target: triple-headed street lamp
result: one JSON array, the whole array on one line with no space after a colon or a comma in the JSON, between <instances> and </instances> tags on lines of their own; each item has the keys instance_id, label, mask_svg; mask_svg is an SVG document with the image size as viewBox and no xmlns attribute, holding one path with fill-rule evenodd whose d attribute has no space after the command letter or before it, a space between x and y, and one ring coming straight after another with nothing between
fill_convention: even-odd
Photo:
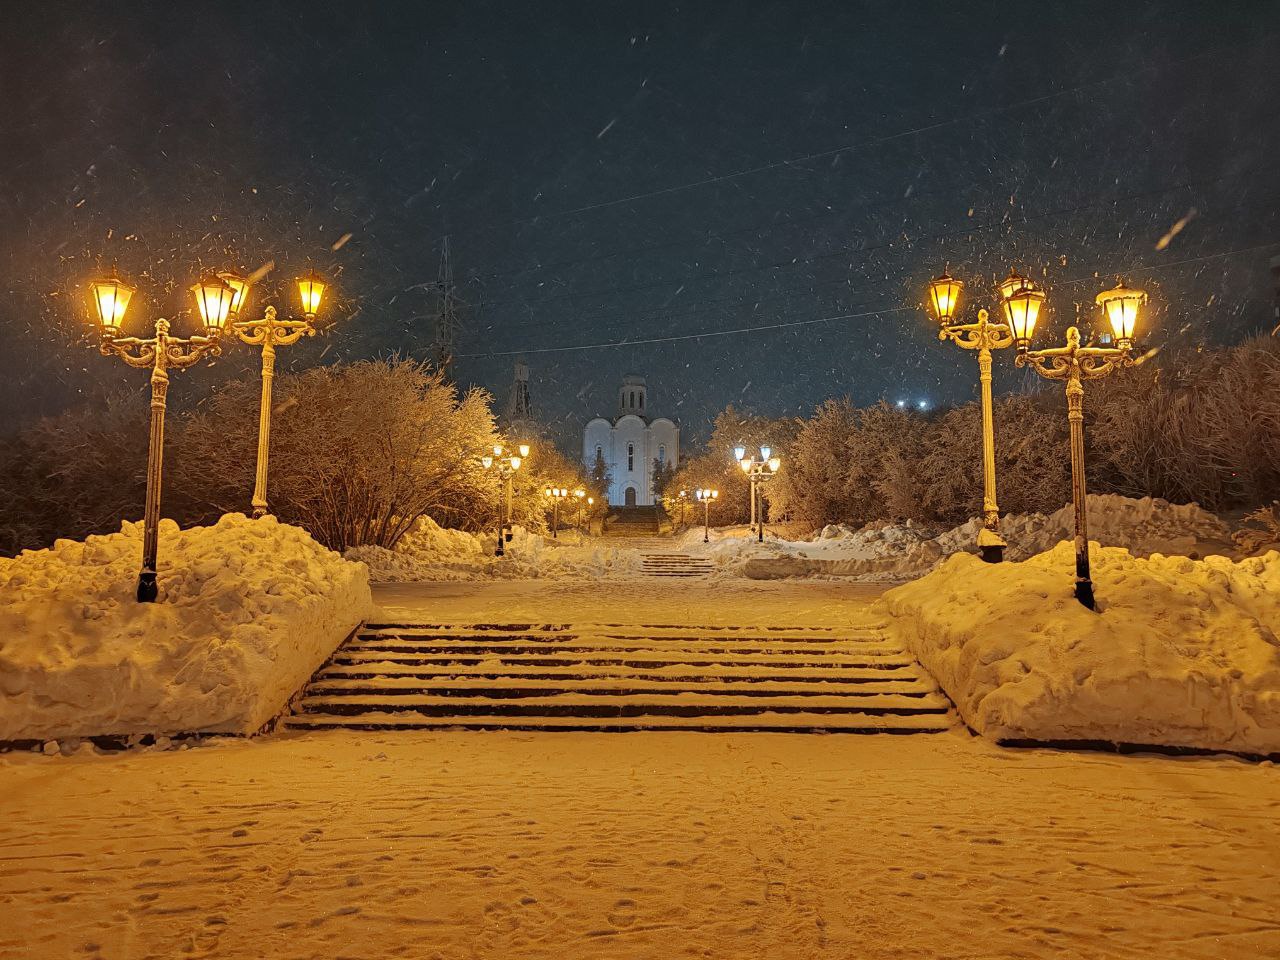
<instances>
[{"instance_id":1,"label":"triple-headed street lamp","mask_svg":"<svg viewBox=\"0 0 1280 960\"><path fill-rule=\"evenodd\" d=\"M235 295L234 289L224 279L208 275L191 288L202 320L203 334L182 338L170 336L170 322L162 316L154 321L154 336L147 338L123 336L123 321L134 289L113 276L90 284L100 335L99 349L104 356L115 354L131 366L151 369L151 408L142 563L137 588L137 601L154 602L158 596L157 563L165 412L170 369L182 369L192 366L205 354L216 355L221 352L221 342Z\"/></svg>"},{"instance_id":2,"label":"triple-headed street lamp","mask_svg":"<svg viewBox=\"0 0 1280 960\"><path fill-rule=\"evenodd\" d=\"M275 348L296 343L302 336L315 336L314 322L327 284L312 272L297 281L303 314L303 319L279 318L275 307L268 304L261 319L240 321L239 316L250 287L249 281L229 272L217 274L234 292L230 309L232 321L230 327L245 344L262 347L261 390L256 473L251 503L253 517L260 518L268 512L266 493Z\"/></svg>"},{"instance_id":3,"label":"triple-headed street lamp","mask_svg":"<svg viewBox=\"0 0 1280 960\"><path fill-rule=\"evenodd\" d=\"M512 484L514 474L518 471L529 454L530 448L528 444L519 444L517 453L507 453L502 444L494 444L492 455L487 454L481 458L481 463L485 470L497 469L500 477L505 481L505 508L499 511L499 521L497 533L495 555L500 557L504 555L504 538L508 543L512 538L511 526L512 508Z\"/></svg>"},{"instance_id":4,"label":"triple-headed street lamp","mask_svg":"<svg viewBox=\"0 0 1280 960\"><path fill-rule=\"evenodd\" d=\"M712 501L718 498L718 490L701 488L695 491L696 499L704 504L704 543L709 543L709 508Z\"/></svg>"},{"instance_id":5,"label":"triple-headed street lamp","mask_svg":"<svg viewBox=\"0 0 1280 960\"><path fill-rule=\"evenodd\" d=\"M1080 331L1073 325L1067 331L1065 346L1029 350L1039 312L1046 296L1028 281L1022 280L1005 294L1006 315L1017 350L1016 366L1030 366L1043 378L1065 381L1070 430L1072 486L1075 515L1076 597L1087 609L1096 609L1091 577L1087 525L1083 414L1084 381L1104 377L1118 368L1130 367L1139 362L1131 356L1141 308L1148 301L1145 292L1125 287L1123 283L1096 296L1096 304L1102 308L1109 322L1113 346L1082 345Z\"/></svg>"},{"instance_id":6,"label":"triple-headed street lamp","mask_svg":"<svg viewBox=\"0 0 1280 960\"><path fill-rule=\"evenodd\" d=\"M554 487L556 488L549 487L544 490L544 495L548 498L552 500L553 520L553 539L558 539L558 515L560 502L564 500L570 496L570 492L567 488Z\"/></svg>"},{"instance_id":7,"label":"triple-headed street lamp","mask_svg":"<svg viewBox=\"0 0 1280 960\"><path fill-rule=\"evenodd\" d=\"M781 461L779 457L773 455L770 447L766 446L759 447L760 457L758 461L754 454L748 458L745 446L740 445L734 448L734 455L739 465L750 481L751 520L752 526L756 531L760 542L764 540L763 504L759 502L758 486L773 478L778 471Z\"/></svg>"},{"instance_id":8,"label":"triple-headed street lamp","mask_svg":"<svg viewBox=\"0 0 1280 960\"><path fill-rule=\"evenodd\" d=\"M939 340L950 340L965 349L978 351L981 398L983 458L983 524L978 536L978 543L983 561L994 562L1002 561L1005 542L999 532L999 511L997 506L992 403L992 350L1011 346L1014 341L1007 323L991 323L987 309L979 309L976 323L962 324L955 322L964 283L945 272L929 284L930 305L940 327ZM1012 284L1021 286L1021 278L1012 273L1000 287L1002 294ZM1009 308L1007 300L1002 296L1002 304L1007 314Z\"/></svg>"}]
</instances>

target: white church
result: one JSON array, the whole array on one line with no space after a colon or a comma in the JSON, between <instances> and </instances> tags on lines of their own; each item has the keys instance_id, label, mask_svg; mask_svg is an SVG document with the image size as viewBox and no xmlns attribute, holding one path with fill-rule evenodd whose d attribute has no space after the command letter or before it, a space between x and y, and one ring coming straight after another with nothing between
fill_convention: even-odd
<instances>
[{"instance_id":1,"label":"white church","mask_svg":"<svg viewBox=\"0 0 1280 960\"><path fill-rule=\"evenodd\" d=\"M611 505L632 506L651 506L657 501L652 486L653 467L656 460L675 469L679 464L679 429L673 421L665 417L651 417L647 403L645 378L628 374L624 378L619 394L618 415L612 420L596 416L585 425L583 437L583 460L589 470L594 463L598 452L609 466L611 481L607 496Z\"/></svg>"}]
</instances>

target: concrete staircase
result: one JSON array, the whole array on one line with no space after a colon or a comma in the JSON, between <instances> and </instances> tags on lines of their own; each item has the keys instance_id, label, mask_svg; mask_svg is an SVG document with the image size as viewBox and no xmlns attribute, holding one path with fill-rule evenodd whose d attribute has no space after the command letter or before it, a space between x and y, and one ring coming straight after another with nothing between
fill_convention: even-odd
<instances>
[{"instance_id":1,"label":"concrete staircase","mask_svg":"<svg viewBox=\"0 0 1280 960\"><path fill-rule=\"evenodd\" d=\"M606 731L667 730L883 733L906 734L944 731L953 725L949 702L917 665L872 622L843 628L706 627L514 624L425 625L369 624L341 648L310 682L285 726L291 729L432 730L457 728Z\"/></svg>"},{"instance_id":2,"label":"concrete staircase","mask_svg":"<svg viewBox=\"0 0 1280 960\"><path fill-rule=\"evenodd\" d=\"M605 537L635 538L656 537L660 529L660 519L657 507L612 507L606 517L603 530Z\"/></svg>"},{"instance_id":3,"label":"concrete staircase","mask_svg":"<svg viewBox=\"0 0 1280 960\"><path fill-rule=\"evenodd\" d=\"M646 552L642 556L642 573L651 576L667 578L694 578L703 577L714 571L714 565L710 559L681 553Z\"/></svg>"}]
</instances>

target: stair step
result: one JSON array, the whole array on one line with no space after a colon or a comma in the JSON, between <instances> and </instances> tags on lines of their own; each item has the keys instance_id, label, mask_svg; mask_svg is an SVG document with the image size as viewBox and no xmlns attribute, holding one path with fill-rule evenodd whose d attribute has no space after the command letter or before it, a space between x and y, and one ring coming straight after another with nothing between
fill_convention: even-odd
<instances>
[{"instance_id":1,"label":"stair step","mask_svg":"<svg viewBox=\"0 0 1280 960\"><path fill-rule=\"evenodd\" d=\"M335 663L370 663L385 662L402 664L437 665L443 664L553 666L571 664L611 664L645 668L677 665L686 667L713 666L767 667L782 669L836 667L891 670L915 667L914 662L907 658L848 659L832 664L830 655L798 660L794 658L754 659L687 655L679 658L669 654L591 655L517 655L513 656L479 655L456 655L359 651L347 653L340 650L333 658Z\"/></svg>"},{"instance_id":2,"label":"stair step","mask_svg":"<svg viewBox=\"0 0 1280 960\"><path fill-rule=\"evenodd\" d=\"M502 677L499 683L476 680L434 680L430 682L412 678L337 679L319 678L306 687L306 696L400 696L421 695L425 696L544 697L576 692L597 696L676 696L687 694L718 696L794 697L831 696L862 698L890 695L920 699L935 692L913 680L889 681L876 685L843 683L834 679L806 682L700 680L692 682L646 681L629 678L563 678L553 682Z\"/></svg>"},{"instance_id":3,"label":"stair step","mask_svg":"<svg viewBox=\"0 0 1280 960\"><path fill-rule=\"evenodd\" d=\"M612 717L651 715L694 716L745 715L764 713L852 713L901 716L948 713L948 705L941 697L926 702L891 694L859 700L856 704L841 696L749 698L686 693L677 698L656 698L652 695L592 697L581 692L540 697L510 698L366 695L361 697L305 696L299 705L302 712L353 715L365 713L415 713L424 716L549 716Z\"/></svg>"},{"instance_id":4,"label":"stair step","mask_svg":"<svg viewBox=\"0 0 1280 960\"><path fill-rule=\"evenodd\" d=\"M925 684L932 690L934 684L908 668L886 670L841 667L818 669L792 668L775 672L762 672L759 668L712 665L700 665L694 673L682 665L641 672L621 664L603 664L589 667L581 664L552 667L526 667L514 664L473 666L452 664L437 666L417 666L396 664L384 661L370 661L362 663L331 664L317 673L317 680L339 679L366 680L372 678L430 680L452 680L456 678L494 679L505 678L535 681L564 680L626 680L674 683L689 683L719 680L749 683L827 681L849 684L873 684L906 683Z\"/></svg>"},{"instance_id":5,"label":"stair step","mask_svg":"<svg viewBox=\"0 0 1280 960\"><path fill-rule=\"evenodd\" d=\"M748 641L730 644L720 641L691 642L674 640L656 645L626 639L610 640L569 640L490 642L492 641L456 642L449 640L379 638L368 640L355 639L342 648L349 652L359 651L413 653L518 655L591 652L610 653L629 653L647 651L664 654L702 654L724 656L763 656L822 655L837 658L860 657L904 656L904 651L898 646L868 640L854 644L824 643L766 643L752 646Z\"/></svg>"},{"instance_id":6,"label":"stair step","mask_svg":"<svg viewBox=\"0 0 1280 960\"><path fill-rule=\"evenodd\" d=\"M645 716L588 718L568 717L515 718L509 717L443 717L349 716L318 714L293 715L284 720L285 727L295 729L414 730L485 729L531 731L598 732L671 731L884 734L946 733L953 726L942 717L926 716L900 716L892 717L854 714L794 714L784 715L757 714L748 716L706 717Z\"/></svg>"}]
</instances>

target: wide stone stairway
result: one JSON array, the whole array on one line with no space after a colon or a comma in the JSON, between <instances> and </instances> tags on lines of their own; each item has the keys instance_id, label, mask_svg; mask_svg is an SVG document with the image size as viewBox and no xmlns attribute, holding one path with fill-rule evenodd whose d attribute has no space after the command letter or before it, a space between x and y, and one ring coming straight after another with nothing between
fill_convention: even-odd
<instances>
[{"instance_id":1,"label":"wide stone stairway","mask_svg":"<svg viewBox=\"0 0 1280 960\"><path fill-rule=\"evenodd\" d=\"M954 725L948 699L901 648L886 638L879 624L869 622L838 628L484 624L368 624L337 651L306 688L284 726L294 729L426 730L460 728L605 731L658 730L916 733L944 731Z\"/></svg>"},{"instance_id":2,"label":"wide stone stairway","mask_svg":"<svg viewBox=\"0 0 1280 960\"><path fill-rule=\"evenodd\" d=\"M683 553L654 551L642 553L642 573L650 576L676 578L704 577L714 571L714 565L710 559Z\"/></svg>"}]
</instances>

